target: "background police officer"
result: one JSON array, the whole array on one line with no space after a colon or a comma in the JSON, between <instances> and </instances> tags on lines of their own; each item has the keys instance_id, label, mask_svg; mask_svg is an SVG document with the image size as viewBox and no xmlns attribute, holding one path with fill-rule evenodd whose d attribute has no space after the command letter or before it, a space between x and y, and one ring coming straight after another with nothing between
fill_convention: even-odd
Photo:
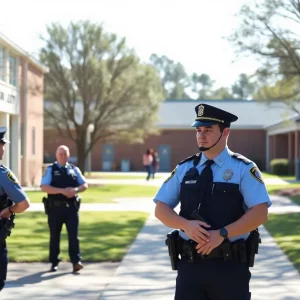
<instances>
[{"instance_id":1,"label":"background police officer","mask_svg":"<svg viewBox=\"0 0 300 300\"><path fill-rule=\"evenodd\" d=\"M12 215L23 212L28 208L30 204L28 199L25 193L19 183L16 177L10 169L0 164L0 228L10 219ZM7 267L8 261L6 241L0 240L0 291L2 290L5 284L6 277L7 273ZM8 128L5 127L0 127L0 161L3 157L5 144L10 142L3 137Z\"/></svg>"},{"instance_id":2,"label":"background police officer","mask_svg":"<svg viewBox=\"0 0 300 300\"><path fill-rule=\"evenodd\" d=\"M57 271L59 262L60 244L60 237L62 226L65 223L68 234L69 246L69 256L73 266L73 272L77 272L83 268L79 246L78 232L79 222L78 209L79 211L79 205L77 193L85 191L88 186L84 177L79 169L75 166L68 163L68 159L70 155L69 148L63 145L57 148L56 153L56 159L58 160L46 169L41 181L41 187L42 191L48 194L47 200L48 208L48 223L50 231L50 247L49 260L52 264L51 267L51 271Z\"/></svg>"},{"instance_id":3,"label":"background police officer","mask_svg":"<svg viewBox=\"0 0 300 300\"><path fill-rule=\"evenodd\" d=\"M268 208L271 204L262 176L255 163L240 155L232 152L227 146L227 141L230 131L230 124L239 118L235 115L206 104L201 104L195 107L196 118L192 126L196 128L196 137L200 153L184 160L174 169L170 176L160 188L154 200L156 204L155 215L162 223L171 228L179 228L179 241L181 258L178 263L175 300L183 299L196 300L250 300L249 283L251 275L249 269L249 252L252 248L252 237L257 233L256 228L268 220ZM173 209L181 202L179 216ZM195 217L195 213L202 217L202 221Z\"/></svg>"}]
</instances>

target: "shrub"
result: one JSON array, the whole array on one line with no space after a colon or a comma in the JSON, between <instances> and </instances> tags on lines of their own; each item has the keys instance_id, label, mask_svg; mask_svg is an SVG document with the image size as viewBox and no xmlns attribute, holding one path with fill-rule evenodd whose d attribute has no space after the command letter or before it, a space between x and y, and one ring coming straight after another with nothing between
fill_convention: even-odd
<instances>
[{"instance_id":1,"label":"shrub","mask_svg":"<svg viewBox=\"0 0 300 300\"><path fill-rule=\"evenodd\" d=\"M288 175L289 173L289 163L288 159L287 159L281 158L283 159L275 159L271 160L270 165L271 169L271 173L277 175L283 176L284 175Z\"/></svg>"}]
</instances>

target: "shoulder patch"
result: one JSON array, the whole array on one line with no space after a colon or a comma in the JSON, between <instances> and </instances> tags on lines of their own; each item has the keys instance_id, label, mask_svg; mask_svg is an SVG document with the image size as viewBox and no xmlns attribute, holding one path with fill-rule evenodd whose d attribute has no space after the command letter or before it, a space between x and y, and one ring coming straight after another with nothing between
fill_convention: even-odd
<instances>
[{"instance_id":1,"label":"shoulder patch","mask_svg":"<svg viewBox=\"0 0 300 300\"><path fill-rule=\"evenodd\" d=\"M179 166L180 165L186 162L194 159L194 157L198 154L194 154L196 155L193 155L179 162Z\"/></svg>"},{"instance_id":2,"label":"shoulder patch","mask_svg":"<svg viewBox=\"0 0 300 300\"><path fill-rule=\"evenodd\" d=\"M238 153L233 153L232 156L233 157L242 161L246 164L248 165L252 163L252 161L242 155Z\"/></svg>"},{"instance_id":3,"label":"shoulder patch","mask_svg":"<svg viewBox=\"0 0 300 300\"><path fill-rule=\"evenodd\" d=\"M8 179L13 182L19 184L19 182L17 178L12 171L9 171L7 174Z\"/></svg>"},{"instance_id":4,"label":"shoulder patch","mask_svg":"<svg viewBox=\"0 0 300 300\"><path fill-rule=\"evenodd\" d=\"M263 177L261 172L260 171L257 166L255 166L251 168L250 171L251 175L257 180L262 183L264 183Z\"/></svg>"},{"instance_id":5,"label":"shoulder patch","mask_svg":"<svg viewBox=\"0 0 300 300\"><path fill-rule=\"evenodd\" d=\"M164 182L165 183L166 183L175 175L177 168L174 168L174 169L169 176Z\"/></svg>"}]
</instances>

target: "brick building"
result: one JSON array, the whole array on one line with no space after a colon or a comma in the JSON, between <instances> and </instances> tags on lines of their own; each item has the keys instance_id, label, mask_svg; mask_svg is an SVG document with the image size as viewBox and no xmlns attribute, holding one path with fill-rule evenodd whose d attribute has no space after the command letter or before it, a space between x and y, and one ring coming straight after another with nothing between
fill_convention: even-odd
<instances>
[{"instance_id":1,"label":"brick building","mask_svg":"<svg viewBox=\"0 0 300 300\"><path fill-rule=\"evenodd\" d=\"M201 102L213 105L237 115L239 118L237 122L232 123L229 144L230 149L243 155L255 161L262 170L268 169L270 159L285 157L290 159L292 165L297 157L299 140L298 132L295 128L300 128L294 119L295 115L283 105L276 105L276 108L256 101L228 100L210 100ZM157 125L160 130L160 135L147 138L144 144L105 144L99 143L95 145L91 154L91 163L92 171L99 171L126 170L129 166L132 171L144 171L142 163L142 156L147 148L157 149L160 159L160 171L171 171L178 162L198 151L195 136L195 129L190 126L196 115L194 108L200 101L189 100L179 101L165 101L161 106L159 112L159 120ZM46 155L53 155L57 146L64 143L69 147L74 161L76 161L76 148L72 141L60 138L54 129L45 129L44 147ZM295 123L286 128L287 121ZM286 129L295 130L289 133Z\"/></svg>"},{"instance_id":2,"label":"brick building","mask_svg":"<svg viewBox=\"0 0 300 300\"><path fill-rule=\"evenodd\" d=\"M48 70L40 63L28 53L0 33L0 126L5 126L9 129L5 136L10 139L11 143L6 146L5 154L1 163L10 167L17 176L23 185L39 185L39 181L41 176L43 160L43 109L43 88L44 74Z\"/></svg>"}]
</instances>

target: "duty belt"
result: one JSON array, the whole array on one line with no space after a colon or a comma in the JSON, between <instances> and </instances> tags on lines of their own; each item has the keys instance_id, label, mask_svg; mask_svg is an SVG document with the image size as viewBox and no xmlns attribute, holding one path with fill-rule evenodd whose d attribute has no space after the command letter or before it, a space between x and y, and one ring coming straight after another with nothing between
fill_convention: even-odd
<instances>
[{"instance_id":1,"label":"duty belt","mask_svg":"<svg viewBox=\"0 0 300 300\"><path fill-rule=\"evenodd\" d=\"M230 242L229 240L225 241L220 245L214 249L208 254L203 255L203 254L197 252L196 247L197 243L192 240L185 240L179 237L179 254L183 257L187 257L190 263L194 263L198 261L209 259L214 259L221 258L225 261L236 261L240 263L247 263L247 253L246 244L245 240L241 239L234 242Z\"/></svg>"},{"instance_id":2,"label":"duty belt","mask_svg":"<svg viewBox=\"0 0 300 300\"><path fill-rule=\"evenodd\" d=\"M65 200L51 200L50 198L49 202L49 206L52 208L53 207L69 207L73 202L74 204L74 200L69 201Z\"/></svg>"}]
</instances>

